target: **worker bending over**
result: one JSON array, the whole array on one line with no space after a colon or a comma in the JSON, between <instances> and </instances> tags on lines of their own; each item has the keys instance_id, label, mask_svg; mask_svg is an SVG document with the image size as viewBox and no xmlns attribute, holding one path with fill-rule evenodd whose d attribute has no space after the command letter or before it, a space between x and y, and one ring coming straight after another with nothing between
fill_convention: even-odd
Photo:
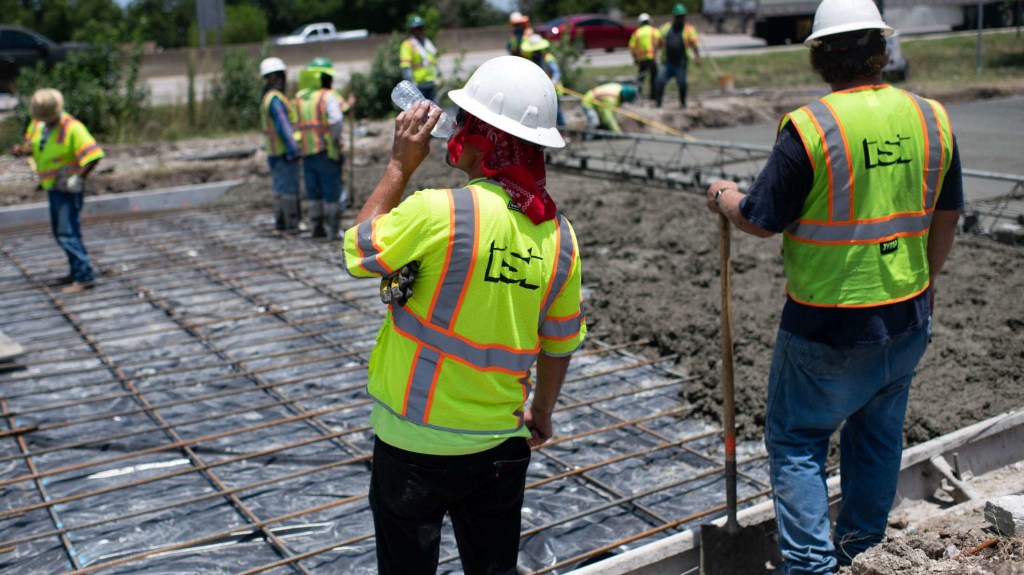
<instances>
[{"instance_id":1,"label":"worker bending over","mask_svg":"<svg viewBox=\"0 0 1024 575\"><path fill-rule=\"evenodd\" d=\"M959 152L943 105L881 82L881 71L888 61L885 39L891 32L872 0L824 0L817 10L808 44L812 66L830 86L832 93L784 116L768 163L745 196L732 181L714 182L707 190L707 207L726 216L740 229L762 238L784 232L782 249L788 296L782 314L769 379L765 433L784 570L788 575L829 574L883 539L900 472L905 411L913 373L930 340L935 282L950 252L963 199ZM841 504L831 537L825 472L830 436L841 426Z\"/></svg>"},{"instance_id":2,"label":"worker bending over","mask_svg":"<svg viewBox=\"0 0 1024 575\"><path fill-rule=\"evenodd\" d=\"M588 123L588 130L603 129L618 133L622 132L616 118L616 110L623 102L631 102L636 98L637 92L636 87L631 84L607 83L598 86L585 93L581 101L582 107ZM588 134L587 140L592 137Z\"/></svg>"},{"instance_id":3,"label":"worker bending over","mask_svg":"<svg viewBox=\"0 0 1024 575\"><path fill-rule=\"evenodd\" d=\"M397 116L391 159L383 176L344 238L346 269L356 277L383 277L381 296L390 305L370 358L368 392L375 401L370 418L376 435L369 499L374 518L379 573L432 574L437 568L442 519L450 515L465 573L514 574L516 569L526 473L532 446L539 446L552 436L552 413L572 355L585 338L579 252L574 232L546 189L544 148L565 146L555 126L555 89L539 67L520 57L502 56L484 63L462 88L448 94L459 108L457 129L448 142L447 162L470 178L462 189L423 189L400 201L411 177L430 151L430 132L441 114L437 107L423 101ZM536 363L536 379L529 377Z\"/></svg>"}]
</instances>

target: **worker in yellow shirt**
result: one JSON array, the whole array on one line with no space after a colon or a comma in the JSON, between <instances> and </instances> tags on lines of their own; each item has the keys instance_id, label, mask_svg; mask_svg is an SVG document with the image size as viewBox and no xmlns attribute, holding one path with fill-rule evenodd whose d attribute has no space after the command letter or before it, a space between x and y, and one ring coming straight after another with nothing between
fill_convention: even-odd
<instances>
[{"instance_id":1,"label":"worker in yellow shirt","mask_svg":"<svg viewBox=\"0 0 1024 575\"><path fill-rule=\"evenodd\" d=\"M637 90L633 84L606 83L589 90L582 99L581 105L586 116L588 124L588 130L603 129L618 133L622 131L616 119L615 111L623 103L632 101L636 98ZM587 140L592 139L592 135L587 133Z\"/></svg>"},{"instance_id":2,"label":"worker in yellow shirt","mask_svg":"<svg viewBox=\"0 0 1024 575\"><path fill-rule=\"evenodd\" d=\"M437 49L430 39L426 36L424 19L416 14L409 18L408 27L411 35L402 42L399 52L399 63L403 79L414 82L427 100L435 101L439 74L439 69L437 63Z\"/></svg>"},{"instance_id":3,"label":"worker in yellow shirt","mask_svg":"<svg viewBox=\"0 0 1024 575\"><path fill-rule=\"evenodd\" d=\"M686 108L687 88L687 76L688 60L693 59L696 64L700 65L701 59L699 51L699 37L695 28L686 22L687 8L681 3L677 3L673 9L673 20L663 25L661 31L662 61L654 96L657 107L661 107L665 86L670 78L675 78L679 91L681 107Z\"/></svg>"},{"instance_id":4,"label":"worker in yellow shirt","mask_svg":"<svg viewBox=\"0 0 1024 575\"><path fill-rule=\"evenodd\" d=\"M656 55L662 39L660 30L652 25L650 21L650 14L643 13L638 18L639 26L629 39L629 49L638 68L637 85L638 89L642 89L645 79L649 73L649 97L654 98L658 73L658 68Z\"/></svg>"},{"instance_id":5,"label":"worker in yellow shirt","mask_svg":"<svg viewBox=\"0 0 1024 575\"><path fill-rule=\"evenodd\" d=\"M87 251L82 240L80 220L86 180L105 154L83 123L65 112L63 95L57 89L46 88L35 91L30 101L31 122L26 130L24 143L13 147L10 151L17 156L31 155L39 180L39 187L48 193L52 234L66 253L70 268L69 275L50 282L51 287L62 286L61 293L77 293L95 286L95 278Z\"/></svg>"},{"instance_id":6,"label":"worker in yellow shirt","mask_svg":"<svg viewBox=\"0 0 1024 575\"><path fill-rule=\"evenodd\" d=\"M432 149L430 134L442 111L425 100L397 116L390 162L344 239L344 263L354 277L382 278L381 299L389 305L369 361L368 391L374 402L370 418L375 434L369 497L374 523L379 574L436 572L443 519L450 516L465 573L516 574L525 481L532 449L553 437L552 415L570 360L585 338L579 250L572 227L546 189L545 147L563 148L564 142L555 125L556 95L552 82L540 68L519 56L500 56L482 64L463 87L448 94L458 108L457 127L447 146L446 162L468 176L463 187L419 190L402 200L410 179Z\"/></svg>"}]
</instances>

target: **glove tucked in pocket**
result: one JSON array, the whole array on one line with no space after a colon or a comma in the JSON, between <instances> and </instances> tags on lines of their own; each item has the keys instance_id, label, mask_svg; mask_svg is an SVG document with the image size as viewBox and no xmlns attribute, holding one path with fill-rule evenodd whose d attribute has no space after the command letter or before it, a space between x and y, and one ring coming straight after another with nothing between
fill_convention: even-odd
<instances>
[{"instance_id":1,"label":"glove tucked in pocket","mask_svg":"<svg viewBox=\"0 0 1024 575\"><path fill-rule=\"evenodd\" d=\"M405 265L398 271L383 277L381 281L380 290L381 301L387 305L394 303L399 306L403 306L413 294L412 288L418 271L418 262L414 261Z\"/></svg>"}]
</instances>

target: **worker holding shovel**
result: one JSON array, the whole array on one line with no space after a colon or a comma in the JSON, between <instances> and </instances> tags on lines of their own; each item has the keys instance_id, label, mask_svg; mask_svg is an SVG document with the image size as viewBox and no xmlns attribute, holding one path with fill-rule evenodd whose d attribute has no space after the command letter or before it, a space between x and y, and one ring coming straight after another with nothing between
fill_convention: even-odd
<instances>
[{"instance_id":1,"label":"worker holding shovel","mask_svg":"<svg viewBox=\"0 0 1024 575\"><path fill-rule=\"evenodd\" d=\"M762 238L783 232L783 254L788 293L775 346L769 382L765 434L785 574L827 574L882 540L895 494L902 453L902 428L913 371L925 352L930 336L935 281L950 251L963 199L959 153L943 105L882 83L881 71L887 62L885 36L892 34L872 0L823 0L817 11L808 44L812 66L832 88L830 94L784 116L769 162L745 195L732 181L716 181L707 190L707 206L745 232ZM831 434L841 426L841 504L831 537L825 465Z\"/></svg>"}]
</instances>

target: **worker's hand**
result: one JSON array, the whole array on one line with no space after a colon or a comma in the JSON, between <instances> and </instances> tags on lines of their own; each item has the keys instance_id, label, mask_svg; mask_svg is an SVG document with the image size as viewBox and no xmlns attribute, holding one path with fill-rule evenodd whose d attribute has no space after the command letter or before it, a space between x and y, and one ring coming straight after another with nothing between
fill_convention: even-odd
<instances>
[{"instance_id":1,"label":"worker's hand","mask_svg":"<svg viewBox=\"0 0 1024 575\"><path fill-rule=\"evenodd\" d=\"M399 114L395 122L395 131L391 161L407 176L413 173L427 156L430 150L431 131L437 123L441 114L441 109L425 99Z\"/></svg>"},{"instance_id":2,"label":"worker's hand","mask_svg":"<svg viewBox=\"0 0 1024 575\"><path fill-rule=\"evenodd\" d=\"M67 181L67 191L71 193L81 193L84 191L85 183L84 178L77 174L72 174Z\"/></svg>"},{"instance_id":3,"label":"worker's hand","mask_svg":"<svg viewBox=\"0 0 1024 575\"><path fill-rule=\"evenodd\" d=\"M13 155L17 157L28 155L31 151L28 146L20 144L16 144L11 147L10 152Z\"/></svg>"},{"instance_id":4,"label":"worker's hand","mask_svg":"<svg viewBox=\"0 0 1024 575\"><path fill-rule=\"evenodd\" d=\"M552 437L553 433L551 414L552 413L534 410L532 406L525 412L524 422L526 426L531 432L531 436L527 443L532 447L537 447L543 444Z\"/></svg>"},{"instance_id":5,"label":"worker's hand","mask_svg":"<svg viewBox=\"0 0 1024 575\"><path fill-rule=\"evenodd\" d=\"M734 182L729 180L719 180L712 183L708 188L706 194L706 207L713 213L719 214L723 213L720 207L721 201L721 195L718 194L718 190L734 189L738 189L738 185ZM715 195L719 195L718 202L715 201Z\"/></svg>"}]
</instances>

